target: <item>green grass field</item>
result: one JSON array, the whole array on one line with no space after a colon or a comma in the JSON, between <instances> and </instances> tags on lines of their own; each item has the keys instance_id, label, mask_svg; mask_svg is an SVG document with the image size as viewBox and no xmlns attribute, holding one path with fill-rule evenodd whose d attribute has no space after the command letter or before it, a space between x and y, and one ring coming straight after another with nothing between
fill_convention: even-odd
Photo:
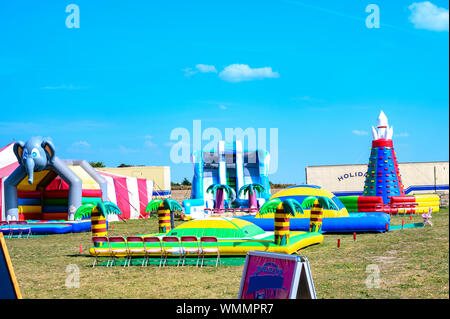
<instances>
[{"instance_id":1,"label":"green grass field","mask_svg":"<svg viewBox=\"0 0 450 319\"><path fill-rule=\"evenodd\" d=\"M169 266L162 268L151 266L144 268L137 266L126 268L116 266L111 268L101 267L92 268L93 258L87 253L91 245L91 233L55 235L25 239L8 238L6 241L23 298L165 298L169 299L186 298L237 298L243 266L222 266L217 268L210 266L199 268L192 266L179 267ZM449 298L449 209L445 208L432 216L433 227L400 230L382 234L358 234L355 242L352 234L326 235L322 244L303 249L300 253L308 257L318 298ZM154 217L147 220L135 220L114 223L114 229L109 229L109 235L119 235L123 236L157 232L157 221ZM79 270L79 288L66 288L66 281L71 274L69 265L75 265ZM367 288L366 281L369 275L377 275L369 270L374 269L379 271L379 287ZM392 217L392 224L401 224L403 218L406 223L419 222L423 219L418 216L411 221L407 217ZM337 238L341 240L341 247L337 248ZM84 250L80 255L80 244Z\"/></svg>"}]
</instances>

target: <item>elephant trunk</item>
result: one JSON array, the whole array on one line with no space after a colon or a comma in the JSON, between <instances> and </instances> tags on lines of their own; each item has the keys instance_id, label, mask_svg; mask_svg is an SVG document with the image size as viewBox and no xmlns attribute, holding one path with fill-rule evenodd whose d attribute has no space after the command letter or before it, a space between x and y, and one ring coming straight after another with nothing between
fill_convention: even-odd
<instances>
[{"instance_id":1,"label":"elephant trunk","mask_svg":"<svg viewBox=\"0 0 450 319\"><path fill-rule=\"evenodd\" d=\"M28 157L26 160L25 165L24 164L28 177L28 182L30 185L33 184L34 166L35 166L34 161L32 158Z\"/></svg>"}]
</instances>

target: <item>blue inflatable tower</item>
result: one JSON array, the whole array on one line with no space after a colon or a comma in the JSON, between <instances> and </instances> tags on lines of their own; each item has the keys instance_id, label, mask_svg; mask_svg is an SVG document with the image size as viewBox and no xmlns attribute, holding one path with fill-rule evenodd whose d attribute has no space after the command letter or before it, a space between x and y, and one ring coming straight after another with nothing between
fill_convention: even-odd
<instances>
[{"instance_id":1,"label":"blue inflatable tower","mask_svg":"<svg viewBox=\"0 0 450 319\"><path fill-rule=\"evenodd\" d=\"M377 128L372 127L372 133L373 137L371 153L364 187L363 196L379 196L383 198L383 204L389 204L391 196L404 196L405 194L401 176L399 171L398 164L392 141L393 128L389 127L387 118L382 110L377 121Z\"/></svg>"}]
</instances>

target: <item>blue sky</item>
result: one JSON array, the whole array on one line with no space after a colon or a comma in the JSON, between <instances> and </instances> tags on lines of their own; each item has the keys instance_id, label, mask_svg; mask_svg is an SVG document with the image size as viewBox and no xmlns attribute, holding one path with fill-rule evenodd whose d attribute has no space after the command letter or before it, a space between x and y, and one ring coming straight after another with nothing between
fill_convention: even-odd
<instances>
[{"instance_id":1,"label":"blue sky","mask_svg":"<svg viewBox=\"0 0 450 319\"><path fill-rule=\"evenodd\" d=\"M59 157L102 161L110 167L124 163L138 165L171 165L173 181L192 177L192 165L172 163L170 134L176 127L192 130L193 120L201 120L203 129L214 126L224 134L226 128L255 128L278 128L278 168L271 178L272 182L303 183L306 165L366 163L370 152L371 129L382 109L394 127L394 145L400 162L449 160L449 66L448 1L378 1L380 28L367 28L366 19L371 13L364 9L373 2L357 1L103 1L18 1L0 2L0 146L15 140L26 140L33 135L52 136ZM67 28L65 7L72 3L79 5L80 28Z\"/></svg>"}]
</instances>

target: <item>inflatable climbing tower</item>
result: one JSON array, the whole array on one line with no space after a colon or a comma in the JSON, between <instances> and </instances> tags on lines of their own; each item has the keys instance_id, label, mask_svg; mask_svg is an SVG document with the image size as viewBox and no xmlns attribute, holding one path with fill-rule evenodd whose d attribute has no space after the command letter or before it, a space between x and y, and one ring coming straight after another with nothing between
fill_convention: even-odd
<instances>
[{"instance_id":1,"label":"inflatable climbing tower","mask_svg":"<svg viewBox=\"0 0 450 319\"><path fill-rule=\"evenodd\" d=\"M401 175L399 171L398 164L392 141L393 132L393 128L388 126L388 119L382 110L377 120L377 128L372 127L372 134L373 138L367 173L363 192L363 196L377 196L382 197L384 204L388 204L393 196L404 196L405 193Z\"/></svg>"}]
</instances>

